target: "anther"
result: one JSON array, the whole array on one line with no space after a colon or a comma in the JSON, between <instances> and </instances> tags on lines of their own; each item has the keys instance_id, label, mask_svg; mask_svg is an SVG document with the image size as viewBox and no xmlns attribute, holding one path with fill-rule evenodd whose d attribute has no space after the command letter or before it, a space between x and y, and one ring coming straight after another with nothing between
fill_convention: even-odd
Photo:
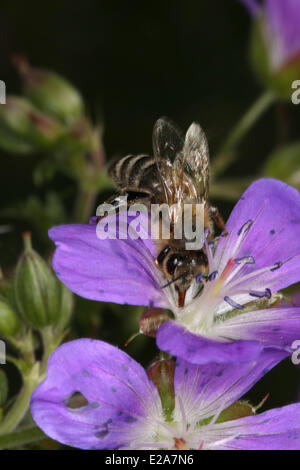
<instances>
[{"instance_id":1,"label":"anther","mask_svg":"<svg viewBox=\"0 0 300 470\"><path fill-rule=\"evenodd\" d=\"M239 304L229 297L227 296L225 296L224 298L224 302L225 300L229 305L235 309L243 309L244 307L244 306Z\"/></svg>"},{"instance_id":2,"label":"anther","mask_svg":"<svg viewBox=\"0 0 300 470\"><path fill-rule=\"evenodd\" d=\"M271 290L268 288L266 288L264 292L254 291L249 292L249 295L253 297L260 298L267 297L265 298L270 299L272 295Z\"/></svg>"},{"instance_id":3,"label":"anther","mask_svg":"<svg viewBox=\"0 0 300 470\"><path fill-rule=\"evenodd\" d=\"M237 234L240 235L243 233L244 233L249 230L253 223L253 220L250 219L238 230Z\"/></svg>"},{"instance_id":4,"label":"anther","mask_svg":"<svg viewBox=\"0 0 300 470\"><path fill-rule=\"evenodd\" d=\"M272 268L269 270L272 272L278 269L282 266L283 263L281 262L276 262Z\"/></svg>"},{"instance_id":5,"label":"anther","mask_svg":"<svg viewBox=\"0 0 300 470\"><path fill-rule=\"evenodd\" d=\"M218 271L216 270L209 274L207 279L209 280L207 281L213 281L216 277L218 273Z\"/></svg>"}]
</instances>

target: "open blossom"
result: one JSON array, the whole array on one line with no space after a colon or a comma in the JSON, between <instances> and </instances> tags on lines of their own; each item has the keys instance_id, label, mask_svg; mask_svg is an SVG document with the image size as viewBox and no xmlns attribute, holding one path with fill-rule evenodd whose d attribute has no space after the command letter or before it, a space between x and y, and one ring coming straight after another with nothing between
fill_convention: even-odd
<instances>
[{"instance_id":1,"label":"open blossom","mask_svg":"<svg viewBox=\"0 0 300 470\"><path fill-rule=\"evenodd\" d=\"M46 380L35 390L31 400L31 412L36 423L48 436L65 444L85 449L260 449L298 449L300 434L300 405L296 404L254 415L232 419L233 415L228 414L230 407L265 373L284 357L283 350L264 351L257 360L241 365L227 365L213 364L197 366L182 360L177 361L174 380L175 404L171 417L166 418L158 391L142 367L124 352L104 342L90 339L80 339L63 344L50 356ZM70 400L75 393L80 393L85 400L81 407L70 407ZM227 409L227 421L223 413Z\"/></svg>"},{"instance_id":2,"label":"open blossom","mask_svg":"<svg viewBox=\"0 0 300 470\"><path fill-rule=\"evenodd\" d=\"M300 54L300 4L298 0L263 0L262 4L255 0L241 0L248 8L253 16L261 20L264 39L268 53L271 67L274 72L294 60L299 58Z\"/></svg>"},{"instance_id":3,"label":"open blossom","mask_svg":"<svg viewBox=\"0 0 300 470\"><path fill-rule=\"evenodd\" d=\"M165 283L161 272L154 263L155 254L150 240L125 240L97 239L95 225L70 225L54 227L50 231L50 236L58 246L52 262L57 275L73 292L90 299L167 308L171 310L174 318L160 326L157 335L157 341L159 348L194 363L247 361L258 355L262 347L282 347L288 355L293 341L300 338L300 307L278 307L275 303L278 291L300 280L300 196L297 190L277 180L261 179L251 185L234 208L227 224L228 236L220 238L214 245L206 243L206 249L209 261L209 272L207 278L197 279L187 295L185 308L177 308L177 296L172 285L162 288Z\"/></svg>"}]
</instances>

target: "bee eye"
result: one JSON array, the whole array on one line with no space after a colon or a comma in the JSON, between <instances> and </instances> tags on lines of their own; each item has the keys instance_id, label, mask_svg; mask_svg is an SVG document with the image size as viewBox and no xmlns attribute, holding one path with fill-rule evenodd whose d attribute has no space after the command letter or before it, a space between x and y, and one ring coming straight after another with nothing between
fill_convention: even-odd
<instances>
[{"instance_id":1,"label":"bee eye","mask_svg":"<svg viewBox=\"0 0 300 470\"><path fill-rule=\"evenodd\" d=\"M168 260L166 266L167 272L171 275L173 275L175 271L176 268L180 262L181 261L180 257L177 256L179 255L172 255Z\"/></svg>"}]
</instances>

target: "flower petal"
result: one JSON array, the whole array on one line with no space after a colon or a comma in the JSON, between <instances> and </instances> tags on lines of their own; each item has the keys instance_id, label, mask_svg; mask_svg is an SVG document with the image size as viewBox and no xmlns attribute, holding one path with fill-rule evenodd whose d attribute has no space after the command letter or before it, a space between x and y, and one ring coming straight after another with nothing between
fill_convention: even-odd
<instances>
[{"instance_id":1,"label":"flower petal","mask_svg":"<svg viewBox=\"0 0 300 470\"><path fill-rule=\"evenodd\" d=\"M285 352L271 348L262 352L257 359L248 362L232 364L233 363L223 364L212 363L201 365L195 365L180 359L176 360L175 383L175 394L181 396L184 404L187 415L195 414L202 419L210 417L231 405L247 392L258 380L285 357Z\"/></svg>"},{"instance_id":2,"label":"flower petal","mask_svg":"<svg viewBox=\"0 0 300 470\"><path fill-rule=\"evenodd\" d=\"M288 406L267 411L258 415L241 418L234 421L230 421L214 425L211 432L214 442L210 448L215 449L266 450L300 450L300 404L293 404Z\"/></svg>"},{"instance_id":3,"label":"flower petal","mask_svg":"<svg viewBox=\"0 0 300 470\"><path fill-rule=\"evenodd\" d=\"M280 0L265 0L265 6L266 18L268 29L270 46L273 62L275 66L279 67L298 56L300 51L300 36L299 32L300 22L300 8L298 0L286 0L283 2Z\"/></svg>"},{"instance_id":4,"label":"flower petal","mask_svg":"<svg viewBox=\"0 0 300 470\"><path fill-rule=\"evenodd\" d=\"M217 268L221 273L230 258L241 258L251 256L255 259L255 265L247 265L247 269L244 273L275 265L277 263L284 263L281 267L264 274L263 284L275 291L300 281L300 194L296 189L278 180L272 179L260 179L252 184L245 192L234 208L226 225L229 235L225 237L221 237L217 246L214 261ZM252 221L245 238L237 252L233 251L242 229L248 221Z\"/></svg>"},{"instance_id":5,"label":"flower petal","mask_svg":"<svg viewBox=\"0 0 300 470\"><path fill-rule=\"evenodd\" d=\"M32 416L39 427L52 438L68 445L85 449L110 449L128 445L129 431L137 425L139 418L146 416L149 411L149 407L156 408L160 406L160 400L154 386L147 376L145 370L125 353L113 346L101 341L86 339L80 339L63 344L50 356L46 380L40 384L32 395L31 404ZM75 409L68 406L70 399L76 391L84 396L88 403L84 406Z\"/></svg>"},{"instance_id":6,"label":"flower petal","mask_svg":"<svg viewBox=\"0 0 300 470\"><path fill-rule=\"evenodd\" d=\"M219 341L206 337L192 333L173 321L169 321L160 326L157 333L157 344L160 349L194 364L206 364L211 362L222 363L239 363L252 361L258 356L263 348L261 344L256 341L245 341L241 340L233 341Z\"/></svg>"},{"instance_id":7,"label":"flower petal","mask_svg":"<svg viewBox=\"0 0 300 470\"><path fill-rule=\"evenodd\" d=\"M136 240L107 239L101 240L96 236L96 225L63 225L51 228L48 234L57 246L53 259L53 267L58 277L70 290L83 297L94 300L114 302L122 304L126 303L136 305L151 305L159 307L167 306L163 294L155 274L155 266L153 258L144 240L140 239Z\"/></svg>"},{"instance_id":8,"label":"flower petal","mask_svg":"<svg viewBox=\"0 0 300 470\"><path fill-rule=\"evenodd\" d=\"M258 5L257 0L241 0L241 1L248 9L251 15L255 16L258 13L259 9L259 3Z\"/></svg>"},{"instance_id":9,"label":"flower petal","mask_svg":"<svg viewBox=\"0 0 300 470\"><path fill-rule=\"evenodd\" d=\"M284 348L287 352L291 352L291 346L294 341L300 339L300 307L288 307L286 308L275 308L255 311L239 315L218 324L215 329L217 335L233 339L256 340L269 347L274 346Z\"/></svg>"}]
</instances>

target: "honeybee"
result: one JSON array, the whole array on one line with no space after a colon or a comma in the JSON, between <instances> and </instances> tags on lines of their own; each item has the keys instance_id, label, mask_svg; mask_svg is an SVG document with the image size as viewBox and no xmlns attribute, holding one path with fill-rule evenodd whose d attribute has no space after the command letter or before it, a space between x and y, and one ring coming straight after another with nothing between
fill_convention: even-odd
<instances>
[{"instance_id":1,"label":"honeybee","mask_svg":"<svg viewBox=\"0 0 300 470\"><path fill-rule=\"evenodd\" d=\"M116 162L110 169L109 173L114 183L120 192L119 196L115 197L110 201L115 207L119 207L120 195L127 196L127 204L140 203L146 204L150 209L151 204L160 204L167 203L169 207L174 206L184 211L184 204L203 204L204 210L204 226L208 231L208 237L211 241L214 236L214 223L226 234L225 224L217 209L209 205L209 184L210 174L209 153L207 139L200 125L193 122L188 129L184 138L179 128L167 118L163 117L156 121L153 131L153 156L145 155L129 155ZM208 267L208 259L204 248L197 250L185 250L185 238L179 239L174 238L175 215L172 213L170 240L161 239L157 241L157 256L154 262L162 272L167 282L163 287L173 284L178 297L178 307L184 307L187 290L199 275L206 275Z\"/></svg>"}]
</instances>

